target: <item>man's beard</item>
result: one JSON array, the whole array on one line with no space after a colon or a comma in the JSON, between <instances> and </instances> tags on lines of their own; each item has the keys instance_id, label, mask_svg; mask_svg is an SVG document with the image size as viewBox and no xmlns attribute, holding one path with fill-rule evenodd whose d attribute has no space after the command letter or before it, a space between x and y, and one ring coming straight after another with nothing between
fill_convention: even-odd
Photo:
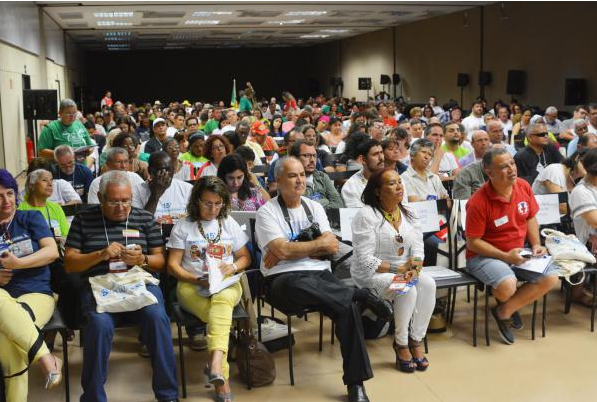
<instances>
[{"instance_id":1,"label":"man's beard","mask_svg":"<svg viewBox=\"0 0 597 402\"><path fill-rule=\"evenodd\" d=\"M448 139L450 140L445 140L451 145L459 145L460 141L456 139Z\"/></svg>"}]
</instances>

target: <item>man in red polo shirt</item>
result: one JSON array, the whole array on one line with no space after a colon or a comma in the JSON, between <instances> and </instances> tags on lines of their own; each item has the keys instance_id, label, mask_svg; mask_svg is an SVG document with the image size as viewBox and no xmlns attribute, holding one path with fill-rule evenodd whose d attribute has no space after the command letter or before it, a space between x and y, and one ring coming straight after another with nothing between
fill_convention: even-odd
<instances>
[{"instance_id":1,"label":"man in red polo shirt","mask_svg":"<svg viewBox=\"0 0 597 402\"><path fill-rule=\"evenodd\" d=\"M547 250L540 244L539 227L536 216L539 209L529 183L517 177L517 168L512 156L503 147L488 151L483 158L483 168L489 179L470 199L467 204L466 230L467 246L467 271L491 288L499 304L491 310L491 314L497 324L502 339L508 344L512 344L515 339L510 327L519 329L523 326L517 311L522 307L540 298L558 283L558 277L550 265L544 273L537 273L515 267L527 261L520 255L526 239L531 246L533 256L543 256ZM517 289L517 279L523 280L527 283Z\"/></svg>"}]
</instances>

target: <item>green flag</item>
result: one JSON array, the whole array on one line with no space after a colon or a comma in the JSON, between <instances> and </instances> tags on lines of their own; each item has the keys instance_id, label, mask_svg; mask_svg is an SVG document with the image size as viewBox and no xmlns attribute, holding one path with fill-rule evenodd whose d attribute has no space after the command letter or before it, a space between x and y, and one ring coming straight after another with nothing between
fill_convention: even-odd
<instances>
[{"instance_id":1,"label":"green flag","mask_svg":"<svg viewBox=\"0 0 597 402\"><path fill-rule=\"evenodd\" d=\"M236 99L236 82L234 78L233 80L233 84L231 96L230 106L235 109L238 109L238 103Z\"/></svg>"}]
</instances>

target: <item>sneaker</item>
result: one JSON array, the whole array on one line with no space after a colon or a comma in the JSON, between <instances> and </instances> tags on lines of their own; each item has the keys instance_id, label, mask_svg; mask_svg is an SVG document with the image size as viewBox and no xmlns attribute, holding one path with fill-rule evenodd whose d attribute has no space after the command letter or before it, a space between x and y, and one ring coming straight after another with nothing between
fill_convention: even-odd
<instances>
[{"instance_id":1,"label":"sneaker","mask_svg":"<svg viewBox=\"0 0 597 402\"><path fill-rule=\"evenodd\" d=\"M197 351L205 350L207 348L207 344L205 336L203 333L200 333L189 337L189 346L192 350Z\"/></svg>"},{"instance_id":2,"label":"sneaker","mask_svg":"<svg viewBox=\"0 0 597 402\"><path fill-rule=\"evenodd\" d=\"M520 314L518 312L514 312L511 317L511 327L515 330L519 330L523 329L524 325L521 318Z\"/></svg>"},{"instance_id":3,"label":"sneaker","mask_svg":"<svg viewBox=\"0 0 597 402\"><path fill-rule=\"evenodd\" d=\"M510 328L511 326L511 319L499 319L497 312L497 306L490 310L492 316L498 327L499 332L501 337L506 344L514 344L515 338Z\"/></svg>"},{"instance_id":4,"label":"sneaker","mask_svg":"<svg viewBox=\"0 0 597 402\"><path fill-rule=\"evenodd\" d=\"M140 344L140 349L138 353L141 357L148 358L150 357L150 354L146 345Z\"/></svg>"}]
</instances>

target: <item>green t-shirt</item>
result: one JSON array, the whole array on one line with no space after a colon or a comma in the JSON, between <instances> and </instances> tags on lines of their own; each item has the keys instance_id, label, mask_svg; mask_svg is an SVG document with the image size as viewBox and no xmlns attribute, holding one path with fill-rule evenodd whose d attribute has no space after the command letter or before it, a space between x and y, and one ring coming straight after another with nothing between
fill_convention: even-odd
<instances>
[{"instance_id":1,"label":"green t-shirt","mask_svg":"<svg viewBox=\"0 0 597 402\"><path fill-rule=\"evenodd\" d=\"M197 163L203 163L208 162L208 159L202 156L199 157L195 156L189 151L179 156L179 160L189 162L194 164Z\"/></svg>"},{"instance_id":2,"label":"green t-shirt","mask_svg":"<svg viewBox=\"0 0 597 402\"><path fill-rule=\"evenodd\" d=\"M211 134L214 130L218 128L219 124L219 122L213 119L209 119L211 120L208 120L205 126L203 131L207 134Z\"/></svg>"},{"instance_id":3,"label":"green t-shirt","mask_svg":"<svg viewBox=\"0 0 597 402\"><path fill-rule=\"evenodd\" d=\"M249 111L249 113L252 109L252 104L250 100L249 100L247 96L242 96L244 97L241 97L239 105L239 111Z\"/></svg>"},{"instance_id":4,"label":"green t-shirt","mask_svg":"<svg viewBox=\"0 0 597 402\"><path fill-rule=\"evenodd\" d=\"M68 145L75 148L91 145L94 145L85 127L79 120L75 120L70 126L64 126L60 120L55 120L44 127L37 143L37 150L39 151L43 149L52 149L52 150L61 145Z\"/></svg>"},{"instance_id":5,"label":"green t-shirt","mask_svg":"<svg viewBox=\"0 0 597 402\"><path fill-rule=\"evenodd\" d=\"M36 210L42 213L46 221L50 223L55 237L62 237L66 238L68 234L70 225L61 206L54 202L47 200L45 207L36 207L32 206L26 201L22 201L19 205L18 209L23 211L30 210Z\"/></svg>"},{"instance_id":6,"label":"green t-shirt","mask_svg":"<svg viewBox=\"0 0 597 402\"><path fill-rule=\"evenodd\" d=\"M445 144L442 145L442 150L446 151L444 152L449 152L453 153L457 160L458 160L466 155L471 151L461 146L458 147L456 151L452 152L448 150Z\"/></svg>"}]
</instances>

